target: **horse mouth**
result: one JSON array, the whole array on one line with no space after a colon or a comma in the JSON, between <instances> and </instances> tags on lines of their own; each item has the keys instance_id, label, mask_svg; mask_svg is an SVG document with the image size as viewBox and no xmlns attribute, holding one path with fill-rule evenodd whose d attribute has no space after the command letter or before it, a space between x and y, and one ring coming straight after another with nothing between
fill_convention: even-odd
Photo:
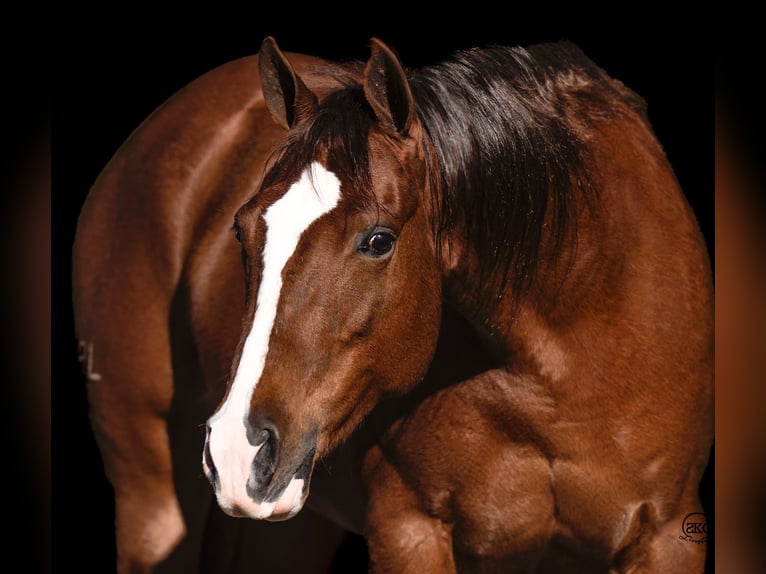
<instances>
[{"instance_id":1,"label":"horse mouth","mask_svg":"<svg viewBox=\"0 0 766 574\"><path fill-rule=\"evenodd\" d=\"M269 515L262 518L266 520L274 522L287 520L295 516L303 507L308 496L310 488L310 482L315 460L315 449L311 449L307 454L295 472L280 484L268 490L274 493L266 496L264 500L265 504L274 504L273 509Z\"/></svg>"}]
</instances>

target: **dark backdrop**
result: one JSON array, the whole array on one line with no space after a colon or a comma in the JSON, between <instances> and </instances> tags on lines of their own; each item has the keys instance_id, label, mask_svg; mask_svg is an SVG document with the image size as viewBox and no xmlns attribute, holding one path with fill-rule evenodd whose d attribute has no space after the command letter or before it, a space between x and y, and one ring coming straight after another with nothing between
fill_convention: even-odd
<instances>
[{"instance_id":1,"label":"dark backdrop","mask_svg":"<svg viewBox=\"0 0 766 574\"><path fill-rule=\"evenodd\" d=\"M53 217L54 376L52 381L53 563L83 567L81 571L109 572L113 564L112 498L88 424L83 380L79 368L71 314L69 274L72 241L80 206L96 176L131 131L153 110L177 90L205 72L227 61L255 53L265 35L274 35L283 50L327 57L367 59L370 36L378 36L394 48L407 67L434 63L457 49L493 44L518 45L566 39L575 42L600 66L645 98L651 122L696 213L711 247L713 243L713 105L712 72L701 29L667 19L666 13L596 14L597 21L579 14L557 14L551 6L533 17L527 14L499 12L470 3L471 9L419 17L385 6L361 5L346 13L317 3L311 11L291 6L289 14L257 10L200 12L190 19L177 15L159 20L155 14L128 12L126 6L115 7L110 15L71 15L79 24L63 28L61 45L53 45L54 56L60 63L56 80ZM710 472L702 485L711 524L712 520L713 481Z\"/></svg>"}]
</instances>

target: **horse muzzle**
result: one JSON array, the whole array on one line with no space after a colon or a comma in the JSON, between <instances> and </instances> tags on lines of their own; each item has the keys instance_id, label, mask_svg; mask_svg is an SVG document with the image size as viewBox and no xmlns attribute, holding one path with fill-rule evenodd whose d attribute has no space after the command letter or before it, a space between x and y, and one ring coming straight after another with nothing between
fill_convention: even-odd
<instances>
[{"instance_id":1,"label":"horse muzzle","mask_svg":"<svg viewBox=\"0 0 766 574\"><path fill-rule=\"evenodd\" d=\"M286 520L296 515L303 507L309 492L309 484L314 465L316 448L316 433L302 437L295 445L282 440L275 427L265 427L256 432L247 431L247 441L236 440L223 428L218 428L208 425L203 457L203 471L213 486L219 505L224 512L232 516L275 521Z\"/></svg>"}]
</instances>

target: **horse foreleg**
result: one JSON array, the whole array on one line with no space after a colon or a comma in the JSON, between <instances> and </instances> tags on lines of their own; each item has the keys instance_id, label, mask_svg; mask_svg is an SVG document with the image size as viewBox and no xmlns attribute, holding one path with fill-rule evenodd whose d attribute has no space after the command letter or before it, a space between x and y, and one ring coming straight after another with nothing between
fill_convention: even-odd
<instances>
[{"instance_id":1,"label":"horse foreleg","mask_svg":"<svg viewBox=\"0 0 766 574\"><path fill-rule=\"evenodd\" d=\"M657 527L649 505L643 505L642 511L635 514L631 530L632 534L615 557L611 572L622 574L656 573L681 574L701 574L705 569L707 535L707 526L704 515L696 495L688 497L686 504L681 504L675 516L665 520ZM693 481L692 488L697 483Z\"/></svg>"},{"instance_id":2,"label":"horse foreleg","mask_svg":"<svg viewBox=\"0 0 766 574\"><path fill-rule=\"evenodd\" d=\"M118 572L148 572L169 555L185 534L185 527L173 483L170 451L165 419L132 406L128 406L114 387L121 384L104 372L100 381L89 383L89 399L91 406L91 420L102 455L106 474L114 489L115 499L115 521L118 562Z\"/></svg>"},{"instance_id":3,"label":"horse foreleg","mask_svg":"<svg viewBox=\"0 0 766 574\"><path fill-rule=\"evenodd\" d=\"M176 387L176 373L172 361L166 311L162 313L146 308L139 312L134 311L126 318L114 313L110 321L94 322L80 333L87 336L86 356L82 357L86 371L91 424L100 449L106 475L113 487L115 499L115 528L118 572L150 572L158 569L175 572L196 572L200 540L212 495L200 469L200 456L205 430L198 424L205 419L201 408L191 407L181 399L184 392Z\"/></svg>"},{"instance_id":4,"label":"horse foreleg","mask_svg":"<svg viewBox=\"0 0 766 574\"><path fill-rule=\"evenodd\" d=\"M423 574L433 572L447 574L456 572L452 546L452 536L450 526L427 514L422 508L417 498L404 482L394 467L387 462L377 447L367 458L369 496L366 533L370 557L371 571L377 574L390 573L406 573Z\"/></svg>"},{"instance_id":5,"label":"horse foreleg","mask_svg":"<svg viewBox=\"0 0 766 574\"><path fill-rule=\"evenodd\" d=\"M640 565L632 570L628 570L624 572L653 572L688 574L697 574L705 571L706 548L706 535L700 534L689 535L683 534L682 526L686 515L678 515L661 528L650 543L646 565Z\"/></svg>"}]
</instances>

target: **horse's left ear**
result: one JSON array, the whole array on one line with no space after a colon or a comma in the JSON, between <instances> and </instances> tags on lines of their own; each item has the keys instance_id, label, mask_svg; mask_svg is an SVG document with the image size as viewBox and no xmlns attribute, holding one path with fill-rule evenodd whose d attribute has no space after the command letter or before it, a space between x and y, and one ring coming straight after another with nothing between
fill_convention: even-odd
<instances>
[{"instance_id":1,"label":"horse's left ear","mask_svg":"<svg viewBox=\"0 0 766 574\"><path fill-rule=\"evenodd\" d=\"M271 115L279 124L288 129L292 127L313 112L317 105L317 98L296 73L287 59L278 47L274 38L268 37L263 41L259 54L259 70L264 98Z\"/></svg>"},{"instance_id":2,"label":"horse's left ear","mask_svg":"<svg viewBox=\"0 0 766 574\"><path fill-rule=\"evenodd\" d=\"M364 93L378 120L384 127L399 134L407 134L415 119L415 108L410 86L403 68L395 54L382 42L376 38L371 39L371 55L366 65L364 73Z\"/></svg>"}]
</instances>

